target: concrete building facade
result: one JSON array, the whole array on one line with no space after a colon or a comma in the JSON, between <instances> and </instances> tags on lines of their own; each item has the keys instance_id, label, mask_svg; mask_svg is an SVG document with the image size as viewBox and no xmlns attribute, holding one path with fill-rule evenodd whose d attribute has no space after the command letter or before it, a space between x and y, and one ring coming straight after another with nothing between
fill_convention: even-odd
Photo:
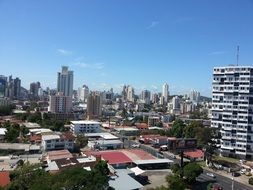
<instances>
[{"instance_id":1,"label":"concrete building facade","mask_svg":"<svg viewBox=\"0 0 253 190\"><path fill-rule=\"evenodd\" d=\"M253 66L229 66L227 67L215 67L213 71L213 83L212 110L212 119L211 126L220 129L221 135L221 154L225 156L242 158L253 159Z\"/></svg>"}]
</instances>

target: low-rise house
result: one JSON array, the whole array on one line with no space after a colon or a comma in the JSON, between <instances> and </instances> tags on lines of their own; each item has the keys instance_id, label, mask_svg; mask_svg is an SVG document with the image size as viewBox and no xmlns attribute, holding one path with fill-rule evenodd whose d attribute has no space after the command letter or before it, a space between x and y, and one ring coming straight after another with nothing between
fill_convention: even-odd
<instances>
[{"instance_id":1,"label":"low-rise house","mask_svg":"<svg viewBox=\"0 0 253 190\"><path fill-rule=\"evenodd\" d=\"M80 157L61 158L50 161L47 162L46 172L47 171L48 171L52 173L55 173L63 170L72 168L77 167L79 167L89 171L102 159L100 157L96 157L91 155L89 156L84 155Z\"/></svg>"},{"instance_id":2,"label":"low-rise house","mask_svg":"<svg viewBox=\"0 0 253 190\"><path fill-rule=\"evenodd\" d=\"M196 161L200 161L204 160L204 152L201 150L198 149L190 151L185 151L184 153L184 157L185 157L191 160Z\"/></svg>"},{"instance_id":3,"label":"low-rise house","mask_svg":"<svg viewBox=\"0 0 253 190\"><path fill-rule=\"evenodd\" d=\"M66 133L60 134L55 133L49 134L42 134L42 149L46 151L49 150L59 150L64 149L73 150L74 148L74 140L75 138L71 133L67 132Z\"/></svg>"}]
</instances>

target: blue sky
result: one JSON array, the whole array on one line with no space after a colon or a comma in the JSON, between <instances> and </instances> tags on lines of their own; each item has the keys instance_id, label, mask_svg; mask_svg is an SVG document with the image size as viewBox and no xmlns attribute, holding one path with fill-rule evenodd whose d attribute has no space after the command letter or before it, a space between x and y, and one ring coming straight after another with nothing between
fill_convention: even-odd
<instances>
[{"instance_id":1,"label":"blue sky","mask_svg":"<svg viewBox=\"0 0 253 190\"><path fill-rule=\"evenodd\" d=\"M72 1L60 0L22 0L0 0L0 74L22 78L22 86L28 88L30 82L40 81L43 87L56 88L56 73L61 70L61 65L68 65L74 72L74 87L76 88L84 84L88 85L91 89L106 90L112 87L119 92L122 85L127 84L133 85L137 91L144 89L159 92L163 83L167 82L170 87L171 94L185 93L191 89L195 89L206 95L211 96L211 85L212 67L217 66L224 66L236 63L236 46L240 44L240 57L239 64L244 65L253 65L253 0L247 0L159 0L79 0Z\"/></svg>"}]
</instances>

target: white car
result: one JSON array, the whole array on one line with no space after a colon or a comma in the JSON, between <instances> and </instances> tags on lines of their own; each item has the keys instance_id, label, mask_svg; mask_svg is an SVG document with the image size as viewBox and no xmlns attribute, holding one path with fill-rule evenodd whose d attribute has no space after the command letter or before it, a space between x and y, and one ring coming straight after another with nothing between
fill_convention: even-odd
<instances>
[{"instance_id":1,"label":"white car","mask_svg":"<svg viewBox=\"0 0 253 190\"><path fill-rule=\"evenodd\" d=\"M134 148L139 148L141 146L138 144L132 144L131 147Z\"/></svg>"},{"instance_id":2,"label":"white car","mask_svg":"<svg viewBox=\"0 0 253 190\"><path fill-rule=\"evenodd\" d=\"M215 175L212 173L206 173L206 175L210 177L215 178Z\"/></svg>"}]
</instances>

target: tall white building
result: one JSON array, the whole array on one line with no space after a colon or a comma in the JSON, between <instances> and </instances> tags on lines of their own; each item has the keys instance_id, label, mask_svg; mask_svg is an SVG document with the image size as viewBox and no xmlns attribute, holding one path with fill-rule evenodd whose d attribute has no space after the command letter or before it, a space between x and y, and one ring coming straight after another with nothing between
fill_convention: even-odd
<instances>
[{"instance_id":1,"label":"tall white building","mask_svg":"<svg viewBox=\"0 0 253 190\"><path fill-rule=\"evenodd\" d=\"M56 94L58 95L50 95L49 98L49 107L48 111L54 113L67 113L71 112L72 106L72 100L70 96L65 96L61 93Z\"/></svg>"},{"instance_id":2,"label":"tall white building","mask_svg":"<svg viewBox=\"0 0 253 190\"><path fill-rule=\"evenodd\" d=\"M179 110L180 108L180 98L178 96L174 96L176 97L173 97L172 102L172 109L175 110Z\"/></svg>"},{"instance_id":3,"label":"tall white building","mask_svg":"<svg viewBox=\"0 0 253 190\"><path fill-rule=\"evenodd\" d=\"M198 103L200 99L200 92L196 91L197 90L193 90L191 91L190 91L189 95L188 95L190 100L194 102Z\"/></svg>"},{"instance_id":4,"label":"tall white building","mask_svg":"<svg viewBox=\"0 0 253 190\"><path fill-rule=\"evenodd\" d=\"M63 94L63 95L72 97L73 93L73 71L69 71L67 66L62 66L62 72L58 72L57 87L58 92L62 92Z\"/></svg>"},{"instance_id":5,"label":"tall white building","mask_svg":"<svg viewBox=\"0 0 253 190\"><path fill-rule=\"evenodd\" d=\"M151 96L151 92L147 90L143 90L141 93L140 97L143 103L148 104L150 104Z\"/></svg>"},{"instance_id":6,"label":"tall white building","mask_svg":"<svg viewBox=\"0 0 253 190\"><path fill-rule=\"evenodd\" d=\"M128 85L126 90L127 92L127 100L131 102L134 102L134 96L135 96L134 92L134 88L133 87Z\"/></svg>"},{"instance_id":7,"label":"tall white building","mask_svg":"<svg viewBox=\"0 0 253 190\"><path fill-rule=\"evenodd\" d=\"M89 94L89 90L88 86L84 85L80 88L78 88L78 93L77 91L78 99L79 100L83 102L85 102L88 98Z\"/></svg>"},{"instance_id":8,"label":"tall white building","mask_svg":"<svg viewBox=\"0 0 253 190\"><path fill-rule=\"evenodd\" d=\"M253 157L253 66L229 66L227 67L218 67L214 68L213 73L213 86L212 109L212 119L211 126L214 127L219 128L222 136L221 141L221 154L226 156L233 157L252 159Z\"/></svg>"},{"instance_id":9,"label":"tall white building","mask_svg":"<svg viewBox=\"0 0 253 190\"><path fill-rule=\"evenodd\" d=\"M164 100L161 100L162 105L163 104L167 104L168 102L169 88L168 84L166 83L165 83L162 88L162 99Z\"/></svg>"}]
</instances>

